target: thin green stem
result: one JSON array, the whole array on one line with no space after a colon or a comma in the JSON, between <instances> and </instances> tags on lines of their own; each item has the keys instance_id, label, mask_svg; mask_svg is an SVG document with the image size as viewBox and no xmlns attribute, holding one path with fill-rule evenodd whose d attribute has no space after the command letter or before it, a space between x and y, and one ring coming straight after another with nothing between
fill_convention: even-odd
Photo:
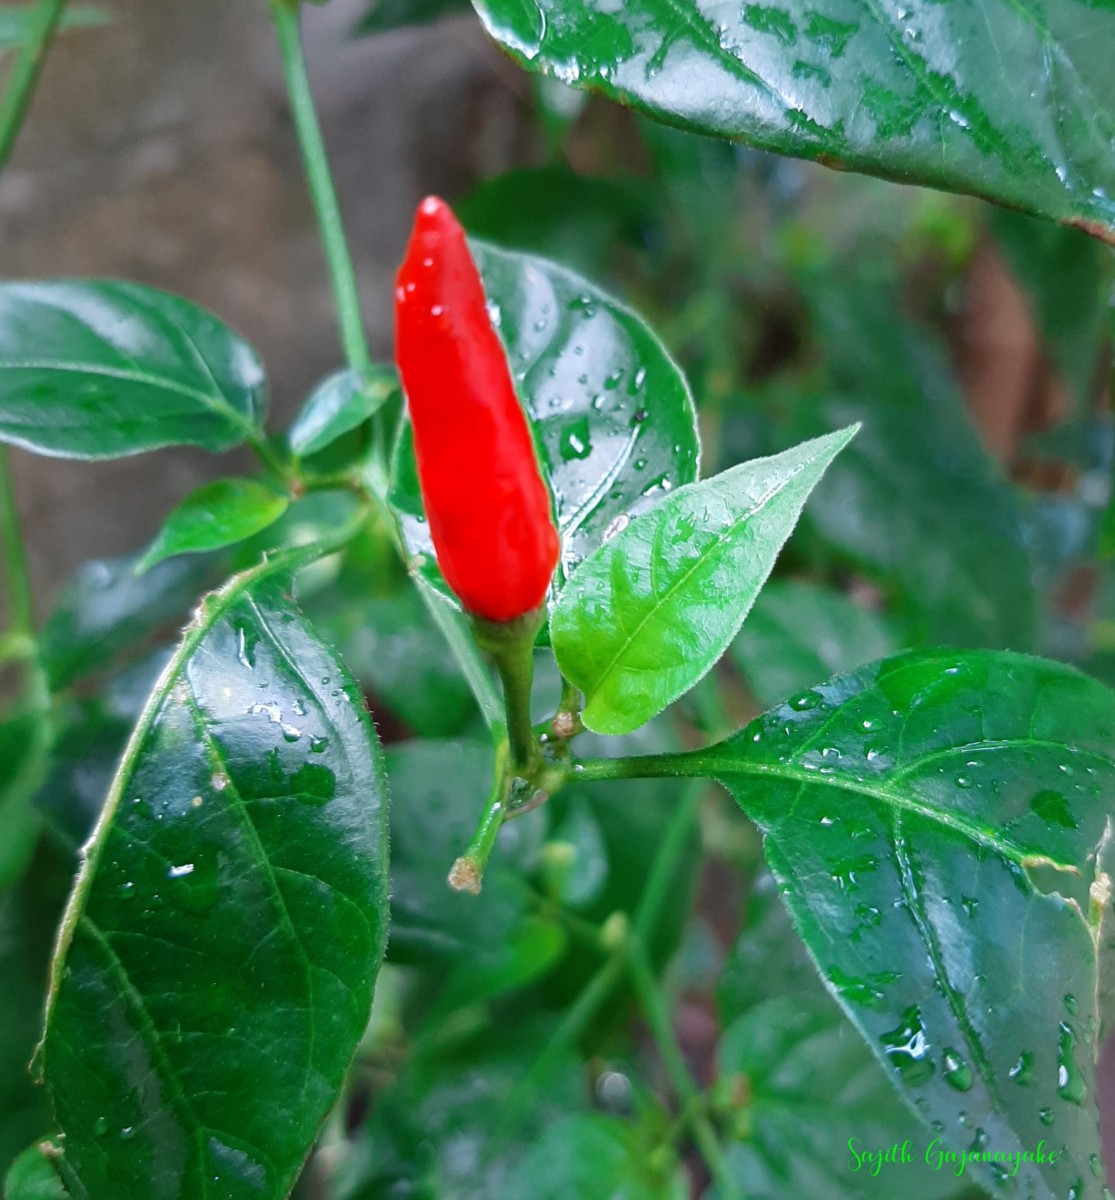
<instances>
[{"instance_id":1,"label":"thin green stem","mask_svg":"<svg viewBox=\"0 0 1115 1200\"><path fill-rule=\"evenodd\" d=\"M660 841L648 878L633 920L633 935L644 944L648 941L660 917L698 812L705 785L703 781L694 780L684 789L664 834Z\"/></svg>"},{"instance_id":2,"label":"thin green stem","mask_svg":"<svg viewBox=\"0 0 1115 1200\"><path fill-rule=\"evenodd\" d=\"M541 609L508 622L492 622L476 619L473 623L474 634L478 644L492 655L501 678L512 767L520 777L530 778L540 761L540 753L530 716L530 707L534 665L534 641L544 617Z\"/></svg>"},{"instance_id":3,"label":"thin green stem","mask_svg":"<svg viewBox=\"0 0 1115 1200\"><path fill-rule=\"evenodd\" d=\"M7 614L9 631L15 635L31 636L33 630L33 604L28 564L11 469L10 454L7 446L0 444L0 540L2 544L8 596Z\"/></svg>"},{"instance_id":4,"label":"thin green stem","mask_svg":"<svg viewBox=\"0 0 1115 1200\"><path fill-rule=\"evenodd\" d=\"M741 1194L728 1167L716 1133L711 1123L700 1109L702 1095L693 1080L677 1040L670 1015L659 989L642 944L638 938L632 938L627 959L630 976L641 1006L652 1032L664 1066L685 1110L694 1111L692 1123L695 1141L717 1185L718 1191L723 1200L742 1200Z\"/></svg>"},{"instance_id":5,"label":"thin green stem","mask_svg":"<svg viewBox=\"0 0 1115 1200\"><path fill-rule=\"evenodd\" d=\"M13 150L32 98L45 59L64 12L68 0L39 0L32 12L20 51L12 67L7 86L0 100L0 169L6 164Z\"/></svg>"},{"instance_id":6,"label":"thin green stem","mask_svg":"<svg viewBox=\"0 0 1115 1200\"><path fill-rule=\"evenodd\" d=\"M590 781L642 778L713 776L718 763L704 758L702 751L683 751L653 755L628 756L615 758L579 760L575 765L574 779Z\"/></svg>"},{"instance_id":7,"label":"thin green stem","mask_svg":"<svg viewBox=\"0 0 1115 1200\"><path fill-rule=\"evenodd\" d=\"M281 53L287 92L331 278L344 352L349 365L366 382L369 378L372 364L365 331L358 287L306 66L301 33L299 0L269 0Z\"/></svg>"},{"instance_id":8,"label":"thin green stem","mask_svg":"<svg viewBox=\"0 0 1115 1200\"><path fill-rule=\"evenodd\" d=\"M449 875L449 882L455 889L476 894L480 892L484 870L506 815L511 779L508 769L508 751L506 741L501 741L496 750L492 786L487 797L480 822L465 854L455 861Z\"/></svg>"}]
</instances>

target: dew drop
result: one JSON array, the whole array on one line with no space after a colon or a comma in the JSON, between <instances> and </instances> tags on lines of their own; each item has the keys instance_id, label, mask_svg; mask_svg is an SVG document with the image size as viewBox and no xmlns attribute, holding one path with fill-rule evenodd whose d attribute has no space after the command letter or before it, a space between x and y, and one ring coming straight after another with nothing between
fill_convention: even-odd
<instances>
[{"instance_id":1,"label":"dew drop","mask_svg":"<svg viewBox=\"0 0 1115 1200\"><path fill-rule=\"evenodd\" d=\"M104 1116L99 1116L94 1120L92 1128L93 1132L96 1137L102 1137L107 1133L109 1124L108 1118Z\"/></svg>"},{"instance_id":2,"label":"dew drop","mask_svg":"<svg viewBox=\"0 0 1115 1200\"><path fill-rule=\"evenodd\" d=\"M1048 1107L1044 1107L1039 1110L1038 1116L1042 1123L1048 1127L1054 1123L1055 1117L1052 1109Z\"/></svg>"},{"instance_id":3,"label":"dew drop","mask_svg":"<svg viewBox=\"0 0 1115 1200\"><path fill-rule=\"evenodd\" d=\"M1008 1076L1015 1084L1027 1086L1033 1082L1034 1054L1023 1050L1014 1066L1010 1069Z\"/></svg>"},{"instance_id":4,"label":"dew drop","mask_svg":"<svg viewBox=\"0 0 1115 1200\"><path fill-rule=\"evenodd\" d=\"M168 878L175 879L182 878L190 875L194 872L195 866L192 862L179 865L172 865L168 871Z\"/></svg>"},{"instance_id":5,"label":"dew drop","mask_svg":"<svg viewBox=\"0 0 1115 1200\"><path fill-rule=\"evenodd\" d=\"M924 1031L920 1012L915 1005L905 1011L901 1023L897 1028L882 1035L880 1042L886 1055L909 1085L916 1086L927 1083L936 1070L928 1056L930 1047Z\"/></svg>"},{"instance_id":6,"label":"dew drop","mask_svg":"<svg viewBox=\"0 0 1115 1200\"><path fill-rule=\"evenodd\" d=\"M947 1083L958 1091L968 1091L972 1087L973 1079L973 1072L968 1063L953 1048L946 1048L943 1053L943 1074Z\"/></svg>"},{"instance_id":7,"label":"dew drop","mask_svg":"<svg viewBox=\"0 0 1115 1200\"><path fill-rule=\"evenodd\" d=\"M1059 1026L1060 1032L1058 1051L1058 1094L1065 1100L1078 1106L1083 1104L1087 1095L1087 1088L1083 1074L1076 1062L1074 1054L1075 1035L1070 1025L1062 1021Z\"/></svg>"}]
</instances>

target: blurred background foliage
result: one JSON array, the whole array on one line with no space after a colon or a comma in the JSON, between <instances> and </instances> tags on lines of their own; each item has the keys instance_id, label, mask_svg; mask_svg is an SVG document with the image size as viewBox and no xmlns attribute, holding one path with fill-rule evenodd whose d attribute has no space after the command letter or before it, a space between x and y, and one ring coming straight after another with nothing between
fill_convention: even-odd
<instances>
[{"instance_id":1,"label":"blurred background foliage","mask_svg":"<svg viewBox=\"0 0 1115 1200\"><path fill-rule=\"evenodd\" d=\"M829 171L656 125L612 104L509 69L486 48L488 100L513 127L495 171L476 161L413 170L400 211L437 186L476 237L560 260L641 310L686 368L700 407L706 474L857 420L865 427L816 492L763 597L716 675L624 748L650 751L722 734L776 699L903 646L1001 646L1065 659L1115 685L1115 524L1111 512L1113 251L1085 235L967 199ZM302 1198L681 1197L707 1182L690 1141L690 1112L662 1102L671 1090L649 1028L606 953L616 922L646 920L684 1053L729 1141L731 1165L748 1197L888 1195L891 1183L842 1173L849 1129L881 1145L913 1134L914 1125L810 968L761 869L756 834L719 792L662 781L573 788L505 831L477 902L448 892L444 874L472 830L490 769L468 692L382 530L369 529L348 553L306 573L302 602L362 681L391 754L394 895L392 939L371 1025L348 1088L298 1189ZM88 563L58 593L44 630L49 673L70 695L55 711L56 743L37 801L47 827L30 874L0 894L0 1171L47 1123L26 1077L50 937L79 844L99 808L115 759L175 632L204 588L266 546L339 521L345 501L318 495L299 503L265 536L231 553L166 561L136 580L129 557ZM463 0L386 0L345 9L349 34L398 38L398 25L440 21L469 47L475 31ZM925 1197L958 1194L949 1176L903 1174L902 1187ZM390 287L387 252L364 288L383 293L371 308L380 323ZM539 718L554 706L556 678L538 680ZM645 911L648 875L661 868L656 911ZM281 306L272 316L275 341L296 316ZM118 274L160 276L121 255ZM816 1120L817 1102L842 1112L838 1122ZM307 389L288 380L280 411ZM298 186L291 159L275 175ZM678 823L684 805L700 820Z\"/></svg>"}]
</instances>

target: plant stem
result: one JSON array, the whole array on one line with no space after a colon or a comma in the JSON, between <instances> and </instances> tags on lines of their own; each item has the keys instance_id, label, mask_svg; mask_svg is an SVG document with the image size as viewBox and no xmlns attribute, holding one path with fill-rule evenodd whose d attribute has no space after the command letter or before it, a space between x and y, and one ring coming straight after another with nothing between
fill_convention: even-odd
<instances>
[{"instance_id":1,"label":"plant stem","mask_svg":"<svg viewBox=\"0 0 1115 1200\"><path fill-rule=\"evenodd\" d=\"M39 0L31 15L23 44L12 68L7 86L0 100L0 168L7 164L25 117L46 56L65 9L67 0Z\"/></svg>"},{"instance_id":2,"label":"plant stem","mask_svg":"<svg viewBox=\"0 0 1115 1200\"><path fill-rule=\"evenodd\" d=\"M706 756L706 751L697 750L649 755L630 756L604 759L592 759L580 760L575 764L573 779L587 781L667 777L716 777L717 768L722 769L724 764L715 756Z\"/></svg>"},{"instance_id":3,"label":"plant stem","mask_svg":"<svg viewBox=\"0 0 1115 1200\"><path fill-rule=\"evenodd\" d=\"M329 268L343 347L349 365L365 382L369 378L372 364L366 336L356 278L344 231L342 218L308 76L301 34L299 0L269 0L281 53L286 86L312 199Z\"/></svg>"},{"instance_id":4,"label":"plant stem","mask_svg":"<svg viewBox=\"0 0 1115 1200\"><path fill-rule=\"evenodd\" d=\"M654 1036L662 1061L685 1110L695 1112L692 1121L695 1141L717 1185L719 1195L725 1200L741 1200L741 1194L729 1170L713 1126L700 1109L700 1093L691 1076L676 1038L670 1016L659 990L641 941L637 937L632 939L627 959L630 975L641 1006Z\"/></svg>"},{"instance_id":5,"label":"plant stem","mask_svg":"<svg viewBox=\"0 0 1115 1200\"><path fill-rule=\"evenodd\" d=\"M508 751L507 744L504 740L497 746L492 787L486 800L481 820L465 854L455 861L449 875L449 883L457 890L477 894L481 891L482 875L506 814L511 781L507 763Z\"/></svg>"},{"instance_id":6,"label":"plant stem","mask_svg":"<svg viewBox=\"0 0 1115 1200\"><path fill-rule=\"evenodd\" d=\"M698 811L705 786L703 781L694 780L686 787L659 844L648 878L633 920L633 934L644 946L653 932L667 898L669 889Z\"/></svg>"},{"instance_id":7,"label":"plant stem","mask_svg":"<svg viewBox=\"0 0 1115 1200\"><path fill-rule=\"evenodd\" d=\"M530 705L534 666L534 641L545 615L540 609L508 622L492 622L474 619L473 626L477 643L492 655L501 678L512 767L520 777L529 778L539 761L539 749L530 716Z\"/></svg>"},{"instance_id":8,"label":"plant stem","mask_svg":"<svg viewBox=\"0 0 1115 1200\"><path fill-rule=\"evenodd\" d=\"M0 444L0 540L3 546L5 573L8 583L8 630L14 635L31 636L33 632L33 606L28 563L12 476L8 446Z\"/></svg>"}]
</instances>

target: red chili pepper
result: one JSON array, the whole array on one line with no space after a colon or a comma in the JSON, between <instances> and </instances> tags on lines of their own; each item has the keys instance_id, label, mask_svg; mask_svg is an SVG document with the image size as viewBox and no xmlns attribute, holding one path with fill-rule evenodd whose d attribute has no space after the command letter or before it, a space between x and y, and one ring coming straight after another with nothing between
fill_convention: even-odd
<instances>
[{"instance_id":1,"label":"red chili pepper","mask_svg":"<svg viewBox=\"0 0 1115 1200\"><path fill-rule=\"evenodd\" d=\"M543 601L561 551L548 487L541 473L527 416L516 394L506 353L490 318L483 285L461 226L445 202L432 196L421 203L396 287L396 358L408 404L421 488L439 567L466 610L490 621L507 622L538 608Z\"/></svg>"}]
</instances>

